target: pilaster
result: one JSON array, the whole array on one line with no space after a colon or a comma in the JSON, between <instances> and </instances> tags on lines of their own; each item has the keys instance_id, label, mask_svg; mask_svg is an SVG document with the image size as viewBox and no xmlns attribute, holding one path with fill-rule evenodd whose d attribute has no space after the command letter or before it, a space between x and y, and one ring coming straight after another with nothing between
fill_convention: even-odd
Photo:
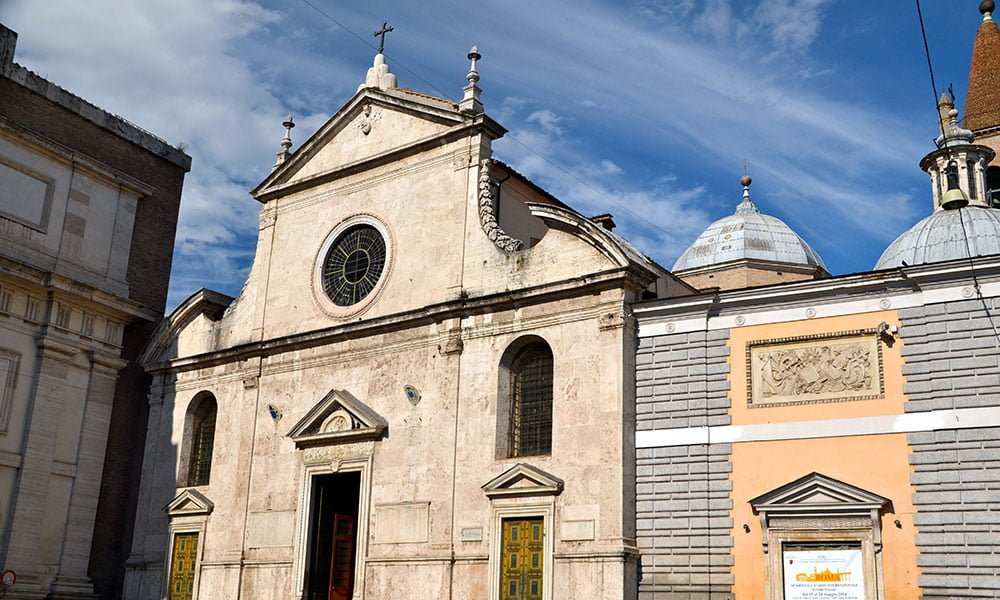
<instances>
[{"instance_id":1,"label":"pilaster","mask_svg":"<svg viewBox=\"0 0 1000 600\"><path fill-rule=\"evenodd\" d=\"M93 587L87 574L102 472L115 388L118 373L127 363L117 357L90 352L89 356L91 364L90 382L88 389L76 460L76 475L73 486L57 578L51 589L56 593L93 594Z\"/></svg>"},{"instance_id":2,"label":"pilaster","mask_svg":"<svg viewBox=\"0 0 1000 600\"><path fill-rule=\"evenodd\" d=\"M26 421L26 429L22 463L14 493L11 527L5 538L4 567L18 573L17 590L22 593L43 592L52 573L47 573L40 563L40 549L52 475L56 433L59 429L60 414L66 400L71 397L66 382L69 371L74 368L73 359L79 349L46 336L38 339L38 365L33 398Z\"/></svg>"}]
</instances>

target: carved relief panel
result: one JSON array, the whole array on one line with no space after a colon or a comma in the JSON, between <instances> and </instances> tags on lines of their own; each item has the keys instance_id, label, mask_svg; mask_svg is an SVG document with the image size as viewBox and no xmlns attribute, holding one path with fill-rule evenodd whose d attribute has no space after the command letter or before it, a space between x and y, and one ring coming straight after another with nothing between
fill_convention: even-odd
<instances>
[{"instance_id":1,"label":"carved relief panel","mask_svg":"<svg viewBox=\"0 0 1000 600\"><path fill-rule=\"evenodd\" d=\"M858 330L845 332L753 341L747 344L748 386L748 403L751 408L774 406L876 399L884 397L884 378L881 341L876 330Z\"/></svg>"}]
</instances>

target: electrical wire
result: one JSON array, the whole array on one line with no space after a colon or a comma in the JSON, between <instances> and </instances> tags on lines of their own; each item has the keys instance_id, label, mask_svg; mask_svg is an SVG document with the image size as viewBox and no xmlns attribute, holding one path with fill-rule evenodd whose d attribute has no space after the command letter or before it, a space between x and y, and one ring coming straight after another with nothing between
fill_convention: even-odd
<instances>
[{"instance_id":1,"label":"electrical wire","mask_svg":"<svg viewBox=\"0 0 1000 600\"><path fill-rule=\"evenodd\" d=\"M963 234L970 272L973 282L973 287L983 307L984 312L992 327L998 348L1000 345L1000 331L983 295L976 271L971 242L965 225L963 207L957 209L959 221ZM937 90L925 25L922 13L920 0L915 0L918 18L922 37L933 96L942 142L947 154L948 162L953 160L951 149L947 146L946 133L938 102Z\"/></svg>"},{"instance_id":2,"label":"electrical wire","mask_svg":"<svg viewBox=\"0 0 1000 600\"><path fill-rule=\"evenodd\" d=\"M618 200L581 178L543 154L518 139L512 134L508 132L505 136L528 151L537 156L554 168L608 201L619 207L635 218L683 245L687 245L688 241L682 239ZM377 48L355 32L308 0L300 0L319 14L334 23L373 50L377 50ZM397 59L393 58L392 62L402 68L443 97L448 96L442 90L422 77Z\"/></svg>"}]
</instances>

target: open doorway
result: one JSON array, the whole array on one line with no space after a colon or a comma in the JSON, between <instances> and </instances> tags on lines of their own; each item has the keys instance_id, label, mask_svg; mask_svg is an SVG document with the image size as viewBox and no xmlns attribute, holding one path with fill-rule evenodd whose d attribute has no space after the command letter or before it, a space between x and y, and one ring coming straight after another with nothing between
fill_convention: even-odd
<instances>
[{"instance_id":1,"label":"open doorway","mask_svg":"<svg viewBox=\"0 0 1000 600\"><path fill-rule=\"evenodd\" d=\"M353 597L356 556L360 483L360 471L313 476L310 504L310 531L308 549L307 591L306 598L310 600L349 600Z\"/></svg>"}]
</instances>

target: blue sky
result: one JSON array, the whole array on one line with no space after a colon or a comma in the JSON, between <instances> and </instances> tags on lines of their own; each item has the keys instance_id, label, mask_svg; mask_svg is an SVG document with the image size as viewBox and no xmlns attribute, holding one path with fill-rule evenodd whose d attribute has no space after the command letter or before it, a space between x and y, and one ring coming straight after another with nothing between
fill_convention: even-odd
<instances>
[{"instance_id":1,"label":"blue sky","mask_svg":"<svg viewBox=\"0 0 1000 600\"><path fill-rule=\"evenodd\" d=\"M486 110L511 131L495 145L495 154L586 215L613 212L621 233L667 268L709 222L731 213L739 201L743 159L751 162L752 196L762 211L783 219L815 248L835 275L868 270L895 237L931 211L930 188L917 163L933 147L935 112L914 4L857 0L624 0L619 2L510 0L501 3L308 0L348 29L330 21L303 0L87 0L0 0L0 21L19 33L16 61L89 100L187 148L194 165L185 182L168 310L201 286L236 295L244 282L255 247L258 204L246 193L269 173L283 133L280 123L288 112L296 116L293 150L353 95L374 55L372 32L386 19L396 28L386 42L386 55L401 87L460 99L470 46L477 43L484 57L479 66ZM962 108L973 40L981 18L977 0L922 0L939 91L952 82Z\"/></svg>"}]
</instances>

